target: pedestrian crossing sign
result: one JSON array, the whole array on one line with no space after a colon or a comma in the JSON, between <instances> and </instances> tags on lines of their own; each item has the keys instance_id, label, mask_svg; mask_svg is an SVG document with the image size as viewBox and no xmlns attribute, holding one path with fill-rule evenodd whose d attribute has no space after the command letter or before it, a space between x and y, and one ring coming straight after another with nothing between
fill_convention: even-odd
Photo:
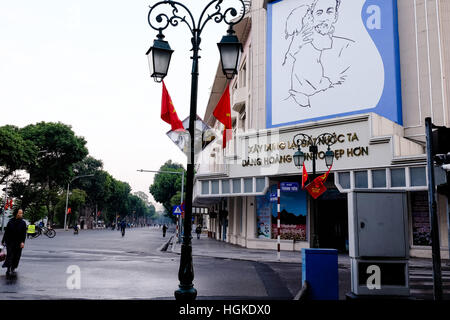
<instances>
[{"instance_id":1,"label":"pedestrian crossing sign","mask_svg":"<svg viewBox=\"0 0 450 320\"><path fill-rule=\"evenodd\" d=\"M173 215L181 215L181 213L182 211L180 206L174 206L173 209Z\"/></svg>"}]
</instances>

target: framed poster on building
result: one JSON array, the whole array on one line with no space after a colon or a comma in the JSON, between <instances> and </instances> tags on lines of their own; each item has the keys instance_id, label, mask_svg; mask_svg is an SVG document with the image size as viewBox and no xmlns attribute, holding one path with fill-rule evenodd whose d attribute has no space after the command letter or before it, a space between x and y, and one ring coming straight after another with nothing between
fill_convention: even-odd
<instances>
[{"instance_id":1,"label":"framed poster on building","mask_svg":"<svg viewBox=\"0 0 450 320\"><path fill-rule=\"evenodd\" d=\"M271 239L271 210L272 210L271 206L273 202L268 202L265 196L256 196L257 210L257 238L262 239Z\"/></svg>"},{"instance_id":2,"label":"framed poster on building","mask_svg":"<svg viewBox=\"0 0 450 320\"><path fill-rule=\"evenodd\" d=\"M280 234L281 239L288 240L307 241L306 223L307 219L307 201L306 192L302 190L298 190L297 192L281 192L280 202L281 212L280 216L281 236ZM277 218L278 214L277 209L277 203L270 200L270 195L277 192L277 186L272 184L265 196L260 196L256 197L257 211L257 228L258 238L277 239Z\"/></svg>"},{"instance_id":3,"label":"framed poster on building","mask_svg":"<svg viewBox=\"0 0 450 320\"><path fill-rule=\"evenodd\" d=\"M267 68L266 72L267 96L267 107L266 126L269 128L360 113L374 112L397 123L402 124L400 78L397 17L397 0L279 0L268 3L267 48Z\"/></svg>"},{"instance_id":4,"label":"framed poster on building","mask_svg":"<svg viewBox=\"0 0 450 320\"><path fill-rule=\"evenodd\" d=\"M413 245L422 246L431 246L430 224L429 217L428 194L426 191L420 191L416 192L410 192L411 206L412 223L413 239Z\"/></svg>"}]
</instances>

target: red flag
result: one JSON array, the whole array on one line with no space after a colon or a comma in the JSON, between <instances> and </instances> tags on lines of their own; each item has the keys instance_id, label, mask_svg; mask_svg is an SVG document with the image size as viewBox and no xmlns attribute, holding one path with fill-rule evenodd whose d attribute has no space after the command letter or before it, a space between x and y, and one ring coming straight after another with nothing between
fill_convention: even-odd
<instances>
[{"instance_id":1,"label":"red flag","mask_svg":"<svg viewBox=\"0 0 450 320\"><path fill-rule=\"evenodd\" d=\"M13 206L13 201L11 198L9 206L11 209Z\"/></svg>"},{"instance_id":2,"label":"red flag","mask_svg":"<svg viewBox=\"0 0 450 320\"><path fill-rule=\"evenodd\" d=\"M99 210L97 213L97 216L100 216L101 212Z\"/></svg>"},{"instance_id":3,"label":"red flag","mask_svg":"<svg viewBox=\"0 0 450 320\"><path fill-rule=\"evenodd\" d=\"M327 189L324 185L321 179L318 179L321 177L319 177L315 179L307 186L306 185L306 189L313 198L316 199L326 191Z\"/></svg>"},{"instance_id":4,"label":"red flag","mask_svg":"<svg viewBox=\"0 0 450 320\"><path fill-rule=\"evenodd\" d=\"M71 212L71 208L68 208L67 213L68 214L72 213Z\"/></svg>"},{"instance_id":5,"label":"red flag","mask_svg":"<svg viewBox=\"0 0 450 320\"><path fill-rule=\"evenodd\" d=\"M168 123L172 126L172 130L175 131L185 131L185 130L182 123L178 117L172 101L170 96L166 88L164 81L162 81L163 86L162 89L161 112L161 119Z\"/></svg>"},{"instance_id":6,"label":"red flag","mask_svg":"<svg viewBox=\"0 0 450 320\"><path fill-rule=\"evenodd\" d=\"M302 180L302 189L304 189L305 184L308 179L308 174L306 170L305 165L303 165Z\"/></svg>"},{"instance_id":7,"label":"red flag","mask_svg":"<svg viewBox=\"0 0 450 320\"><path fill-rule=\"evenodd\" d=\"M223 141L223 148L225 148L227 141L232 138L232 134L231 129L232 129L231 110L230 95L229 88L229 84L228 84L213 113L214 117L220 122L224 124Z\"/></svg>"},{"instance_id":8,"label":"red flag","mask_svg":"<svg viewBox=\"0 0 450 320\"><path fill-rule=\"evenodd\" d=\"M9 203L7 199L4 207L6 211L7 209L8 211L9 205Z\"/></svg>"},{"instance_id":9,"label":"red flag","mask_svg":"<svg viewBox=\"0 0 450 320\"><path fill-rule=\"evenodd\" d=\"M332 166L330 166L329 170L324 174L318 177L319 178L321 179L324 184L325 182L326 181L331 170Z\"/></svg>"}]
</instances>

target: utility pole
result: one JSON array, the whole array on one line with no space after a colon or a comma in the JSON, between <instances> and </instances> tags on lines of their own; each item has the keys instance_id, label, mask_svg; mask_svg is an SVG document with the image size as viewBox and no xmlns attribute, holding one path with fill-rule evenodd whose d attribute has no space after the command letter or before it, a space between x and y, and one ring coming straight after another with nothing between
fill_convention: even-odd
<instances>
[{"instance_id":1,"label":"utility pole","mask_svg":"<svg viewBox=\"0 0 450 320\"><path fill-rule=\"evenodd\" d=\"M95 175L93 174L89 174L91 175L85 175L77 176L70 180L70 181L67 186L66 201L64 224L64 230L67 230L67 215L68 205L69 189L70 183L71 183L77 179L79 178L86 177L91 177Z\"/></svg>"}]
</instances>

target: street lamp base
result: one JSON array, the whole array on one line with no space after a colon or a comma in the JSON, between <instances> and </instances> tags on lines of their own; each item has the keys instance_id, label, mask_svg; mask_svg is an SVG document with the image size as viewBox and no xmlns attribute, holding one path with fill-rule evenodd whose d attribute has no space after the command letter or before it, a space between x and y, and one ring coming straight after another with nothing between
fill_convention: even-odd
<instances>
[{"instance_id":1,"label":"street lamp base","mask_svg":"<svg viewBox=\"0 0 450 320\"><path fill-rule=\"evenodd\" d=\"M177 301L193 301L196 299L197 295L197 291L193 286L187 287L182 286L180 285L178 290L177 290L174 292L175 298Z\"/></svg>"}]
</instances>

